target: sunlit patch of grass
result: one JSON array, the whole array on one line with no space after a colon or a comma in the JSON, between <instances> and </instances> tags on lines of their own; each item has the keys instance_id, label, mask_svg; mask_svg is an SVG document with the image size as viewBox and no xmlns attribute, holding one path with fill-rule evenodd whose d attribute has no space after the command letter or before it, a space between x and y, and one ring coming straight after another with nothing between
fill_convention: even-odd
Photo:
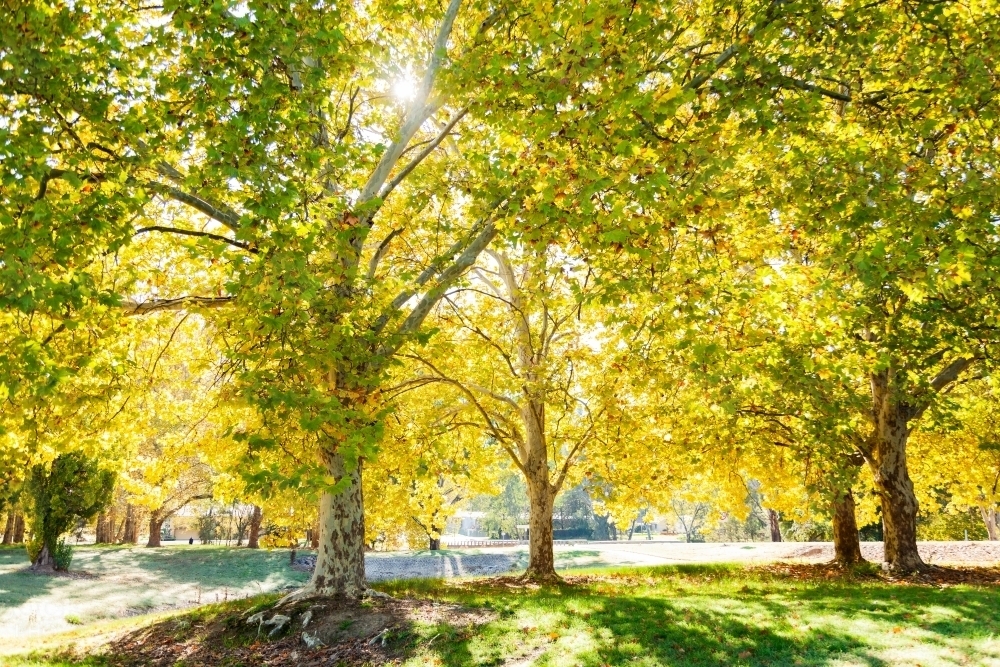
<instances>
[{"instance_id":1,"label":"sunlit patch of grass","mask_svg":"<svg viewBox=\"0 0 1000 667\"><path fill-rule=\"evenodd\" d=\"M948 588L891 585L869 577L864 570L833 579L799 580L737 565L715 564L706 566L672 566L591 571L589 576L570 579L575 584L531 589L475 582L391 582L378 586L390 594L433 598L473 606L487 606L497 611L500 618L478 629L470 640L423 649L404 664L490 665L530 654L538 666L553 667L620 665L846 665L983 664L1000 659L1000 608L994 604L996 589L959 586Z\"/></svg>"}]
</instances>

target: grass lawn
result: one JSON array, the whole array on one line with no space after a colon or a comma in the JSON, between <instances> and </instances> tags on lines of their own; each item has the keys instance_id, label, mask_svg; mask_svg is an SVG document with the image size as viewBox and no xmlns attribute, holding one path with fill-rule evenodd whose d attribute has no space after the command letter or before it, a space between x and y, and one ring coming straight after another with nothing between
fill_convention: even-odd
<instances>
[{"instance_id":1,"label":"grass lawn","mask_svg":"<svg viewBox=\"0 0 1000 667\"><path fill-rule=\"evenodd\" d=\"M706 665L885 665L1000 665L1000 590L997 586L908 584L887 582L871 574L831 576L817 566L777 569L724 565L597 570L568 577L568 585L549 587L520 586L514 579L391 582L376 586L391 595L488 609L493 615L483 623L456 627L446 622L413 622L390 631L380 657L365 657L369 665L389 661L401 665L600 667L607 665L661 666ZM199 629L184 632L186 664L253 665L262 663L265 650L269 664L353 664L336 645L313 652L304 648L298 631L266 644L248 632L237 611L275 599L271 597L208 607L178 615L134 633L105 656L88 658L82 663L43 657L9 659L11 667L50 667L72 664L113 665L148 664L148 647L174 641L176 627ZM371 651L366 637L356 645Z\"/></svg>"},{"instance_id":2,"label":"grass lawn","mask_svg":"<svg viewBox=\"0 0 1000 667\"><path fill-rule=\"evenodd\" d=\"M0 655L15 643L28 644L32 636L68 631L102 621L265 593L305 581L309 575L288 568L288 550L253 550L219 546L184 545L154 549L121 546L79 547L75 549L70 577L37 576L27 571L28 563L23 546L0 547Z\"/></svg>"}]
</instances>

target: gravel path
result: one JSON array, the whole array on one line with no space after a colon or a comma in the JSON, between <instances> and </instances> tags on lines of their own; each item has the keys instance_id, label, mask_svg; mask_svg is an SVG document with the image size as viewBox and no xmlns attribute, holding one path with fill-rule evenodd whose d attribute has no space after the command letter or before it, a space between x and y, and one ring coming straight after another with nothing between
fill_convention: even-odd
<instances>
[{"instance_id":1,"label":"gravel path","mask_svg":"<svg viewBox=\"0 0 1000 667\"><path fill-rule=\"evenodd\" d=\"M458 553L454 552L410 554L366 554L365 569L368 581L381 581L397 579L434 578L447 578L467 576L490 576L522 569L526 566L526 553L522 550L509 549L503 553ZM315 556L306 555L296 558L296 568L310 572L315 562Z\"/></svg>"},{"instance_id":2,"label":"gravel path","mask_svg":"<svg viewBox=\"0 0 1000 667\"><path fill-rule=\"evenodd\" d=\"M697 543L641 541L586 543L556 546L556 567L560 570L579 568L724 562L769 562L780 561L827 562L833 559L834 552L832 543ZM525 569L527 562L527 550L524 546L460 551L405 553L382 553L366 555L366 573L370 581L422 578L446 578L466 576L491 576ZM978 565L997 565L1000 561L1000 542L933 542L918 544L922 558L929 564ZM867 560L878 563L883 559L883 543L865 542L862 546L862 553ZM315 556L305 555L298 559L305 570L310 570Z\"/></svg>"},{"instance_id":3,"label":"gravel path","mask_svg":"<svg viewBox=\"0 0 1000 667\"><path fill-rule=\"evenodd\" d=\"M977 565L995 565L1000 563L1000 542L931 542L929 543L918 543L918 549L924 562L931 564ZM833 544L819 543L809 543L789 553L785 558L804 559L819 561L833 560ZM879 542L861 542L862 554L866 560L880 563L883 559L883 543Z\"/></svg>"}]
</instances>

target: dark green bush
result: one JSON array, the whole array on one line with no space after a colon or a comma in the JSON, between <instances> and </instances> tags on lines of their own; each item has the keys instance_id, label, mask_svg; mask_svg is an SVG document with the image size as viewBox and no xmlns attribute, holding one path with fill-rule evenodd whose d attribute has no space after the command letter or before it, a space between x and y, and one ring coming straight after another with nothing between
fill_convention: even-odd
<instances>
[{"instance_id":1,"label":"dark green bush","mask_svg":"<svg viewBox=\"0 0 1000 667\"><path fill-rule=\"evenodd\" d=\"M80 520L89 520L105 508L110 501L115 479L114 473L101 467L96 459L89 458L79 452L71 452L58 456L50 466L38 465L33 467L24 487L26 492L34 537L27 549L33 563L42 566L50 565L56 569L66 569L72 558L71 548L60 541L60 537L67 532ZM46 548L50 559L45 563L38 563L38 558Z\"/></svg>"}]
</instances>

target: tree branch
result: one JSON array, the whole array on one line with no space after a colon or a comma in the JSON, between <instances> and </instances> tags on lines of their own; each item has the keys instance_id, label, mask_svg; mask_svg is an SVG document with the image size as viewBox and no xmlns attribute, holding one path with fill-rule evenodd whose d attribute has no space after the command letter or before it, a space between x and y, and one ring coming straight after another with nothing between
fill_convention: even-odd
<instances>
[{"instance_id":1,"label":"tree branch","mask_svg":"<svg viewBox=\"0 0 1000 667\"><path fill-rule=\"evenodd\" d=\"M388 249L389 244L393 239L404 231L404 228L397 228L389 233L383 240L370 260L368 269L367 278L370 281L374 279L378 265Z\"/></svg>"},{"instance_id":2,"label":"tree branch","mask_svg":"<svg viewBox=\"0 0 1000 667\"><path fill-rule=\"evenodd\" d=\"M171 299L163 299L153 298L142 301L130 300L123 302L126 316L143 315L154 312L180 310L190 307L211 308L225 306L234 300L233 296L223 297L185 296Z\"/></svg>"},{"instance_id":3,"label":"tree branch","mask_svg":"<svg viewBox=\"0 0 1000 667\"><path fill-rule=\"evenodd\" d=\"M498 231L491 220L453 264L440 273L435 286L425 294L404 321L397 331L400 340L393 346L398 349L402 342L402 337L414 331L419 328L435 304L444 296L445 292L458 277L475 262L479 255L493 239Z\"/></svg>"},{"instance_id":4,"label":"tree branch","mask_svg":"<svg viewBox=\"0 0 1000 667\"><path fill-rule=\"evenodd\" d=\"M443 100L428 102L436 76L446 52L447 43L460 7L462 0L451 0L440 27L431 56L420 87L410 107L405 120L396 137L383 155L378 164L359 194L358 205L362 206L372 200L380 190L405 149L424 121L432 115L442 104ZM365 222L371 219L372 212L367 212L365 218Z\"/></svg>"},{"instance_id":5,"label":"tree branch","mask_svg":"<svg viewBox=\"0 0 1000 667\"><path fill-rule=\"evenodd\" d=\"M708 70L694 77L682 87L686 89L696 91L703 85L730 60L737 55L743 47L754 39L757 34L773 22L777 17L777 9L785 0L772 0L765 12L762 20L748 31L745 41L737 41L717 56Z\"/></svg>"},{"instance_id":6,"label":"tree branch","mask_svg":"<svg viewBox=\"0 0 1000 667\"><path fill-rule=\"evenodd\" d=\"M159 194L184 204L200 212L234 231L239 231L239 216L233 211L221 205L215 205L200 197L184 192L178 188L153 181L149 181L148 187Z\"/></svg>"},{"instance_id":7,"label":"tree branch","mask_svg":"<svg viewBox=\"0 0 1000 667\"><path fill-rule=\"evenodd\" d=\"M975 357L961 357L954 360L938 373L931 382L930 385L934 391L939 392L953 382L957 380L959 376L978 359Z\"/></svg>"},{"instance_id":8,"label":"tree branch","mask_svg":"<svg viewBox=\"0 0 1000 667\"><path fill-rule=\"evenodd\" d=\"M244 250L254 254L260 253L258 249L246 243L221 235L208 232L182 229L173 227L155 225L141 228L135 231L133 236L148 232L157 232L170 233L195 237L203 237L213 239Z\"/></svg>"},{"instance_id":9,"label":"tree branch","mask_svg":"<svg viewBox=\"0 0 1000 667\"><path fill-rule=\"evenodd\" d=\"M389 195L426 157L430 155L451 132L455 126L468 112L468 108L462 108L444 127L438 135L404 167L400 171L396 176L379 191L378 198L383 199Z\"/></svg>"}]
</instances>

